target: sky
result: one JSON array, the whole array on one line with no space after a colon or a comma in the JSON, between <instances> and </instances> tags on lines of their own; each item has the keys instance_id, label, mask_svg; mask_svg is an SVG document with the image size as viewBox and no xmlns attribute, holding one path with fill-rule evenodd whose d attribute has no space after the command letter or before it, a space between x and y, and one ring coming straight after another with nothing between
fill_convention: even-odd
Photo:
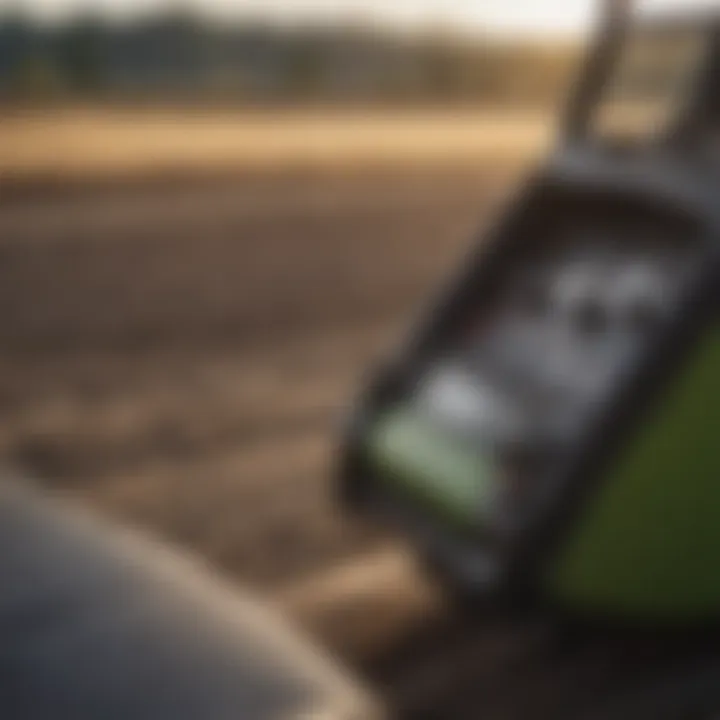
<instances>
[{"instance_id":1,"label":"sky","mask_svg":"<svg viewBox=\"0 0 720 720\"><path fill-rule=\"evenodd\" d=\"M51 19L61 18L83 9L92 9L114 17L126 17L178 4L220 17L252 17L287 23L362 19L370 19L401 27L411 27L442 23L472 32L479 30L510 34L576 34L589 28L601 0L0 0L0 9L19 6ZM720 0L639 0L643 4L653 6L672 5L683 7L693 4L718 4Z\"/></svg>"},{"instance_id":2,"label":"sky","mask_svg":"<svg viewBox=\"0 0 720 720\"><path fill-rule=\"evenodd\" d=\"M574 32L589 24L593 4L598 0L180 0L181 6L199 8L202 12L223 17L257 17L282 22L322 21L368 19L402 27L443 23L470 30L478 28L515 32ZM172 0L0 0L0 10L4 7L22 7L49 19L61 18L84 9L91 9L116 17L130 16L178 4Z\"/></svg>"}]
</instances>

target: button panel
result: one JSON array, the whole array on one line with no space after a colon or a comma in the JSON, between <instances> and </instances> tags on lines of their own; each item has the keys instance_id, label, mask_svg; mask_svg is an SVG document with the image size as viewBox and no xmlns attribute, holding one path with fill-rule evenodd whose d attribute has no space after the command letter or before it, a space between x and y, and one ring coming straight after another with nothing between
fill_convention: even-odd
<instances>
[{"instance_id":1,"label":"button panel","mask_svg":"<svg viewBox=\"0 0 720 720\"><path fill-rule=\"evenodd\" d=\"M549 252L532 254L509 271L479 321L469 321L458 344L446 352L421 381L413 404L442 430L489 454L504 472L505 502L517 505L517 497L575 445L580 435L614 396L614 390L673 316L693 274L692 252L679 246L653 247L650 242L639 246L615 239L608 242L562 243Z\"/></svg>"}]
</instances>

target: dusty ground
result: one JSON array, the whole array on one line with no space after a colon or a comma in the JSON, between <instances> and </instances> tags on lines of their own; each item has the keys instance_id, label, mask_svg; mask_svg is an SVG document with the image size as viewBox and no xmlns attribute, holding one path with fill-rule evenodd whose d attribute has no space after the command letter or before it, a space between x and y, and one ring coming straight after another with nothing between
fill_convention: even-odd
<instances>
[{"instance_id":1,"label":"dusty ground","mask_svg":"<svg viewBox=\"0 0 720 720\"><path fill-rule=\"evenodd\" d=\"M0 212L0 343L4 350L0 363L0 445L10 462L113 513L194 548L234 574L261 582L288 581L353 550L365 537L339 521L328 502L328 465L335 427L370 359L385 347L394 326L402 326L419 299L455 264L507 173L436 168L416 170L261 177L218 185L142 193L127 190L68 198L5 203Z\"/></svg>"}]
</instances>

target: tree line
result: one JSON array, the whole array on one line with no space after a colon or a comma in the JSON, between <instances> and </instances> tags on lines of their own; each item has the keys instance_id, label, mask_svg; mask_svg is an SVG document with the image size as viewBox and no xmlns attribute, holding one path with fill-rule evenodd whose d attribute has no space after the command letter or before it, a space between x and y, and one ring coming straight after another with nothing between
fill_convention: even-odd
<instances>
[{"instance_id":1,"label":"tree line","mask_svg":"<svg viewBox=\"0 0 720 720\"><path fill-rule=\"evenodd\" d=\"M469 39L438 32L410 36L370 27L315 27L285 28L256 24L217 24L177 11L122 24L110 24L93 15L78 17L64 25L42 26L17 13L0 16L0 97L7 99L101 99L202 100L306 102L386 102L443 101L538 104L555 100L567 85L577 57L577 49L568 45L502 42L488 37Z\"/></svg>"}]
</instances>

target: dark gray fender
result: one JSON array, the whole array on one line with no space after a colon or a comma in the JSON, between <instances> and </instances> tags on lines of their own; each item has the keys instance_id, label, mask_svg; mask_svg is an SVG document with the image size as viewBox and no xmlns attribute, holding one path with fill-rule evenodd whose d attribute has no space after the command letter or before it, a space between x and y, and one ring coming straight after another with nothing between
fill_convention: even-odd
<instances>
[{"instance_id":1,"label":"dark gray fender","mask_svg":"<svg viewBox=\"0 0 720 720\"><path fill-rule=\"evenodd\" d=\"M9 720L286 720L296 719L370 720L376 716L363 693L340 670L264 606L228 586L197 562L180 557L151 542L110 526L16 484L4 483L0 485L0 719Z\"/></svg>"}]
</instances>

